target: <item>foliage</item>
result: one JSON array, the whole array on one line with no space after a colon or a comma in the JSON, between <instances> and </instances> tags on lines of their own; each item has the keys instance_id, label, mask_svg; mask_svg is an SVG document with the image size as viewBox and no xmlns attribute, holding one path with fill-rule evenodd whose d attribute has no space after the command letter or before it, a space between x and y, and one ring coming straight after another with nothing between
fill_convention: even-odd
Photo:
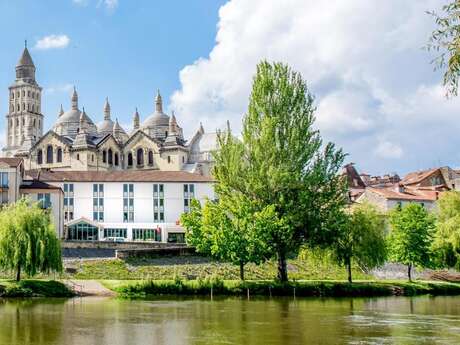
<instances>
[{"instance_id":1,"label":"foliage","mask_svg":"<svg viewBox=\"0 0 460 345\"><path fill-rule=\"evenodd\" d=\"M202 208L199 200L193 199L190 206L190 212L182 214L180 219L181 223L186 230L185 237L187 244L195 248L196 252L206 255L211 255L211 248L212 244L211 239L207 237L203 229Z\"/></svg>"},{"instance_id":2,"label":"foliage","mask_svg":"<svg viewBox=\"0 0 460 345\"><path fill-rule=\"evenodd\" d=\"M435 51L438 55L432 62L437 69L444 69L443 83L447 90L447 95L452 95L456 96L458 92L458 81L460 70L460 0L454 0L442 7L442 16L434 12L429 12L435 19L437 27L432 33L428 47L429 50Z\"/></svg>"},{"instance_id":3,"label":"foliage","mask_svg":"<svg viewBox=\"0 0 460 345\"><path fill-rule=\"evenodd\" d=\"M204 280L176 282L172 280L152 281L129 283L124 282L112 283L111 288L117 292L121 297L130 298L145 298L152 295L193 295L210 296L212 287L213 295L220 295L247 296L249 291L249 296L290 296L305 297L312 296L335 297L350 297L404 295L412 296L425 294L440 295L460 295L460 284L446 283L429 283L419 282L415 283L399 282L358 282L350 283L330 281L317 281L287 282L283 283L270 281L213 281L209 279Z\"/></svg>"},{"instance_id":4,"label":"foliage","mask_svg":"<svg viewBox=\"0 0 460 345\"><path fill-rule=\"evenodd\" d=\"M334 249L336 257L339 263L343 264L347 267L349 283L353 282L351 268L352 260L356 260L359 266L366 270L371 269L384 264L387 256L385 229L385 220L383 215L379 213L373 205L369 204L361 204L353 207L344 219L342 230L340 236L335 244Z\"/></svg>"},{"instance_id":5,"label":"foliage","mask_svg":"<svg viewBox=\"0 0 460 345\"><path fill-rule=\"evenodd\" d=\"M418 265L424 267L428 266L431 262L430 249L433 236L434 224L434 217L421 205L417 203L411 203L399 209L397 208L390 213L390 219L391 231L389 237L390 258L393 260L408 266L408 277L411 281L411 269L413 265Z\"/></svg>"},{"instance_id":6,"label":"foliage","mask_svg":"<svg viewBox=\"0 0 460 345\"><path fill-rule=\"evenodd\" d=\"M341 211L345 202L345 185L338 173L345 155L330 143L323 146L319 132L313 128L314 118L313 98L299 73L293 72L286 64L262 62L257 66L257 72L254 79L248 112L243 121L242 141L234 139L229 129L218 136L220 150L214 154L216 163L213 173L216 180L216 193L219 198L246 197L255 208L251 211L254 215L258 212L271 212L270 218L276 219L275 223L264 231L264 240L278 260L278 277L282 282L287 280L286 258L291 253L296 253L302 244L306 243L312 246L328 246L333 242L338 231L337 216Z\"/></svg>"},{"instance_id":7,"label":"foliage","mask_svg":"<svg viewBox=\"0 0 460 345\"><path fill-rule=\"evenodd\" d=\"M55 281L35 280L21 280L20 282L0 281L0 297L71 297L75 294L66 287L63 283Z\"/></svg>"},{"instance_id":8,"label":"foliage","mask_svg":"<svg viewBox=\"0 0 460 345\"><path fill-rule=\"evenodd\" d=\"M48 213L36 204L30 206L24 199L15 204L8 205L0 211L0 267L6 270L16 270L16 280L20 280L22 270L29 276L33 276L39 272L48 273L51 271L62 272L61 249Z\"/></svg>"},{"instance_id":9,"label":"foliage","mask_svg":"<svg viewBox=\"0 0 460 345\"><path fill-rule=\"evenodd\" d=\"M438 202L438 214L436 226L436 231L433 243L433 252L437 254L438 264L444 267L454 267L460 270L460 192L454 191L450 191L448 192L442 193Z\"/></svg>"}]
</instances>

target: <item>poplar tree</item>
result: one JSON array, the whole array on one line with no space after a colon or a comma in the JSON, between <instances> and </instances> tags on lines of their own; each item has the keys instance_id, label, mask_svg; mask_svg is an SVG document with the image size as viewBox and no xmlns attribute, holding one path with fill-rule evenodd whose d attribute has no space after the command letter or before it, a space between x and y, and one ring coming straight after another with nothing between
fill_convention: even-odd
<instances>
[{"instance_id":1,"label":"poplar tree","mask_svg":"<svg viewBox=\"0 0 460 345\"><path fill-rule=\"evenodd\" d=\"M339 230L338 216L341 212L345 203L346 187L339 174L344 157L342 150L337 150L332 143L323 144L320 134L314 127L314 111L313 98L300 74L291 70L287 65L280 63L269 63L264 61L259 64L253 82L248 111L243 120L242 140L235 139L229 129L219 135L219 150L214 155L216 163L212 174L216 180L216 193L219 198L238 195L247 197L255 207L253 213L272 207L277 226L268 227L264 233L265 245L270 248L278 263L278 279L283 282L288 280L286 259L288 255L296 253L302 244L324 247L331 246Z\"/></svg>"},{"instance_id":2,"label":"poplar tree","mask_svg":"<svg viewBox=\"0 0 460 345\"><path fill-rule=\"evenodd\" d=\"M29 276L33 276L39 272L43 273L58 272L62 271L61 248L49 215L48 211L41 209L38 204L30 205L26 200L22 200L14 204L8 205L0 211L0 268L7 270L12 270L16 272L16 280L20 281L22 271Z\"/></svg>"}]
</instances>

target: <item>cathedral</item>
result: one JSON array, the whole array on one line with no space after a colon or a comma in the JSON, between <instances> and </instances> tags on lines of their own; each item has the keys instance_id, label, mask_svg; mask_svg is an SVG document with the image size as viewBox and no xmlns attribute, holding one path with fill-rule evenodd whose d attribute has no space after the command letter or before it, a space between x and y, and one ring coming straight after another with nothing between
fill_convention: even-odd
<instances>
[{"instance_id":1,"label":"cathedral","mask_svg":"<svg viewBox=\"0 0 460 345\"><path fill-rule=\"evenodd\" d=\"M217 139L216 132L206 134L201 124L189 142L184 139L182 127L178 124L174 111L169 115L164 112L162 99L159 90L155 96L153 113L142 122L137 108L132 117L132 130L128 132L122 128L117 119L113 120L109 101L107 98L103 107L103 119L99 124L95 124L84 108L80 108L77 90L74 88L70 101L70 109L66 110L61 106L54 124L50 130L43 134L44 118L41 108L42 89L37 82L35 76L36 68L26 45L16 67L16 79L9 89L9 111L7 115L6 138L6 145L3 149L3 156L22 158L25 170L84 171L151 170L170 171L184 171L209 176L212 159L211 152L216 149Z\"/></svg>"}]
</instances>

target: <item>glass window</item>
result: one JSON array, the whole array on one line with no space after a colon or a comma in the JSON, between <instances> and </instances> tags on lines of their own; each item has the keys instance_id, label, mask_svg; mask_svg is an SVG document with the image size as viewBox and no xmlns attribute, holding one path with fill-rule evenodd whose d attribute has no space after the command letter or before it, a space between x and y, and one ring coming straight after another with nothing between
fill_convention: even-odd
<instances>
[{"instance_id":1,"label":"glass window","mask_svg":"<svg viewBox=\"0 0 460 345\"><path fill-rule=\"evenodd\" d=\"M51 208L51 202L50 193L38 193L37 199L41 207L45 209Z\"/></svg>"},{"instance_id":2,"label":"glass window","mask_svg":"<svg viewBox=\"0 0 460 345\"><path fill-rule=\"evenodd\" d=\"M126 222L133 222L134 220L134 185L132 184L123 184L123 221Z\"/></svg>"},{"instance_id":3,"label":"glass window","mask_svg":"<svg viewBox=\"0 0 460 345\"><path fill-rule=\"evenodd\" d=\"M73 220L73 215L74 197L73 193L74 189L74 185L71 183L65 183L64 186L64 217L66 222Z\"/></svg>"},{"instance_id":4,"label":"glass window","mask_svg":"<svg viewBox=\"0 0 460 345\"><path fill-rule=\"evenodd\" d=\"M163 222L164 220L164 185L162 184L154 184L153 187L153 205L154 221L157 222Z\"/></svg>"},{"instance_id":5,"label":"glass window","mask_svg":"<svg viewBox=\"0 0 460 345\"><path fill-rule=\"evenodd\" d=\"M183 194L184 200L184 212L189 212L190 210L191 200L194 199L194 184L184 184L183 188L184 192L184 196Z\"/></svg>"},{"instance_id":6,"label":"glass window","mask_svg":"<svg viewBox=\"0 0 460 345\"><path fill-rule=\"evenodd\" d=\"M104 221L104 198L103 200L104 192L104 185L102 184L93 184L93 220L98 221Z\"/></svg>"},{"instance_id":7,"label":"glass window","mask_svg":"<svg viewBox=\"0 0 460 345\"><path fill-rule=\"evenodd\" d=\"M8 173L6 172L2 172L1 175L1 187L4 188L8 188L9 184L8 177Z\"/></svg>"}]
</instances>

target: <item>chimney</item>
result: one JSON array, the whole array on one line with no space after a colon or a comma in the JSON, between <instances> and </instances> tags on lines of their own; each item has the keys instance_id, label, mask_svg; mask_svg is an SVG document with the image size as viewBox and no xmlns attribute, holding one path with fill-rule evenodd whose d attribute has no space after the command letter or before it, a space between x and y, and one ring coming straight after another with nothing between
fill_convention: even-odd
<instances>
[{"instance_id":1,"label":"chimney","mask_svg":"<svg viewBox=\"0 0 460 345\"><path fill-rule=\"evenodd\" d=\"M406 192L405 191L405 188L403 184L399 183L398 183L394 185L394 188L395 192L402 193Z\"/></svg>"}]
</instances>

